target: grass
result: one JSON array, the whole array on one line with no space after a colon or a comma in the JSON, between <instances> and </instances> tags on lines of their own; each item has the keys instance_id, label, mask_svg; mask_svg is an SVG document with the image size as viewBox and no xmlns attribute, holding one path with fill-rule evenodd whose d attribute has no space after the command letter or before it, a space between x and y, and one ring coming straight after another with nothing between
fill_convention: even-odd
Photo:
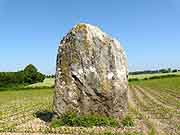
<instances>
[{"instance_id":1,"label":"grass","mask_svg":"<svg viewBox=\"0 0 180 135\"><path fill-rule=\"evenodd\" d=\"M133 82L129 84L132 84L139 85L148 87L157 89L161 88L159 89L167 88L165 89L169 88L172 89L176 89L180 88L180 79L175 77L173 78L167 78L156 80L157 79L153 80L149 80L147 81L143 80L138 82Z\"/></svg>"},{"instance_id":2,"label":"grass","mask_svg":"<svg viewBox=\"0 0 180 135\"><path fill-rule=\"evenodd\" d=\"M125 127L133 127L134 125L134 121L132 117L128 115L126 116L122 119L122 125Z\"/></svg>"},{"instance_id":3,"label":"grass","mask_svg":"<svg viewBox=\"0 0 180 135\"><path fill-rule=\"evenodd\" d=\"M42 120L44 116L49 117L48 122L50 118L51 119L52 106L53 98L53 89L30 89L26 90L22 89L24 90L4 91L0 91L0 133L3 132L17 132L36 133L36 132L44 134L47 133L70 134L74 133L83 134L93 134L93 135L110 133L114 134L115 132L117 135L122 134L134 134L134 133L138 132L136 131L123 130L123 133L122 133L122 129L119 129L113 128L117 124L115 120L109 118L90 116L79 117L79 116L74 118L70 117L70 119L68 116L64 117L64 122L66 123L66 127L58 127L63 125L57 120L54 120L47 125ZM79 128L77 127L71 128L72 124L75 126L77 125L75 124L79 124ZM106 126L104 127L94 128L91 126ZM53 127L50 127L52 123Z\"/></svg>"},{"instance_id":4,"label":"grass","mask_svg":"<svg viewBox=\"0 0 180 135\"><path fill-rule=\"evenodd\" d=\"M131 89L130 89L133 94L137 106L140 110L140 112L143 112L151 121L155 121L152 123L160 123L161 126L156 125L155 127L161 129L161 131L165 131L166 133L171 134L176 133L176 134L180 133L180 131L178 128L180 116L179 109L180 111L180 99L179 101L180 93L180 79L179 77L176 77L172 78L157 79L151 80L144 80L132 82L130 84ZM150 132L153 133L154 131Z\"/></svg>"},{"instance_id":5,"label":"grass","mask_svg":"<svg viewBox=\"0 0 180 135\"><path fill-rule=\"evenodd\" d=\"M0 94L0 132L9 132L7 131L12 130L14 131L18 130L17 126L20 125L22 125L28 122L28 121L32 121L35 119L34 114L35 113L39 111L46 110L44 109L51 111L52 113L52 89L28 89L30 90L6 91L1 91Z\"/></svg>"},{"instance_id":6,"label":"grass","mask_svg":"<svg viewBox=\"0 0 180 135\"><path fill-rule=\"evenodd\" d=\"M84 117L80 118L77 116L73 119L66 119L70 124L62 124L56 119L51 120L52 113L53 95L53 88L44 89L43 86L53 86L54 79L46 79L44 83L40 83L29 86L27 90L23 89L4 91L0 91L0 132L14 132L43 133L74 134L72 133L83 134L95 134L93 135L101 134L105 134L109 135L113 134L124 135L126 134L131 135L146 134L150 135L171 134L175 134L175 135L180 133L179 123L180 115L180 77L174 77L169 78L157 79L150 80L146 80L134 81L129 83L129 94L131 98L129 98L129 107L128 116L123 119L122 123L124 127L120 128L109 127L99 128L93 128L90 121L95 121L97 118L90 118ZM45 115L45 118L49 117L46 124L41 120ZM77 122L81 127L68 127L71 126L76 126ZM99 125L103 124L103 122L100 124L94 124ZM82 126L85 122L85 127Z\"/></svg>"},{"instance_id":7,"label":"grass","mask_svg":"<svg viewBox=\"0 0 180 135\"><path fill-rule=\"evenodd\" d=\"M71 112L64 114L61 118L53 120L51 124L51 127L65 126L78 127L91 127L95 126L102 127L100 126L107 127L118 127L119 125L118 121L117 121L113 118L101 116L92 115L88 115L80 116L75 113Z\"/></svg>"},{"instance_id":8,"label":"grass","mask_svg":"<svg viewBox=\"0 0 180 135\"><path fill-rule=\"evenodd\" d=\"M136 79L134 78L141 79L148 78L156 76L161 76L174 75L180 75L180 72L176 72L174 73L163 73L149 74L145 74L133 75L129 75L130 80L131 79Z\"/></svg>"},{"instance_id":9,"label":"grass","mask_svg":"<svg viewBox=\"0 0 180 135\"><path fill-rule=\"evenodd\" d=\"M26 88L50 88L54 87L54 78L46 78L43 82L32 84L25 87Z\"/></svg>"}]
</instances>

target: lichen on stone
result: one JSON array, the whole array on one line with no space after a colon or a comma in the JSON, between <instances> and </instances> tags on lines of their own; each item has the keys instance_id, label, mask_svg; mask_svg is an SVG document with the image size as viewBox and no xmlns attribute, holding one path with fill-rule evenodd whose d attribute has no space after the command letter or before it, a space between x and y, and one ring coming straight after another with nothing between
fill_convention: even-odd
<instances>
[{"instance_id":1,"label":"lichen on stone","mask_svg":"<svg viewBox=\"0 0 180 135\"><path fill-rule=\"evenodd\" d=\"M104 91L108 91L112 90L112 82L109 80L102 80L101 84L101 88L104 93Z\"/></svg>"},{"instance_id":2,"label":"lichen on stone","mask_svg":"<svg viewBox=\"0 0 180 135\"><path fill-rule=\"evenodd\" d=\"M72 28L70 32L63 38L59 47L58 52L55 90L54 111L60 116L65 113L69 111L74 111L80 114L96 114L106 116L115 117L119 119L127 110L127 100L126 96L121 96L127 94L127 88L128 90L127 81L128 83L127 76L128 73L127 68L127 63L125 55L120 43L116 41L105 33L101 31L98 27L88 24L81 23ZM116 109L112 108L116 105Z\"/></svg>"},{"instance_id":3,"label":"lichen on stone","mask_svg":"<svg viewBox=\"0 0 180 135\"><path fill-rule=\"evenodd\" d=\"M87 27L87 25L83 23L79 23L81 24L77 24L75 27L75 30L76 32L84 30L86 31Z\"/></svg>"}]
</instances>

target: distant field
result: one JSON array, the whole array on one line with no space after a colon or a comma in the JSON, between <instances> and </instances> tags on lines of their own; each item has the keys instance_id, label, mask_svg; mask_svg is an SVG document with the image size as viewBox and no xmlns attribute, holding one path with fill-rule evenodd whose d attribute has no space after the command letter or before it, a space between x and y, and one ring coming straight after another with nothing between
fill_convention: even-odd
<instances>
[{"instance_id":1,"label":"distant field","mask_svg":"<svg viewBox=\"0 0 180 135\"><path fill-rule=\"evenodd\" d=\"M46 78L43 82L32 84L25 87L26 88L38 88L49 87L53 87L54 85L54 78Z\"/></svg>"},{"instance_id":2,"label":"distant field","mask_svg":"<svg viewBox=\"0 0 180 135\"><path fill-rule=\"evenodd\" d=\"M134 78L141 79L147 78L155 76L160 76L173 75L180 75L180 72L175 72L177 73L164 73L150 74L145 74L133 75L129 75L129 78L132 79Z\"/></svg>"},{"instance_id":3,"label":"distant field","mask_svg":"<svg viewBox=\"0 0 180 135\"><path fill-rule=\"evenodd\" d=\"M128 94L129 100L129 109L128 113L135 121L135 127L131 128L120 128L116 129L108 128L87 128L73 128L67 127L55 128L50 128L48 124L38 118L36 114L40 112L43 114L51 114L52 110L53 98L53 89L32 89L13 91L0 91L0 132L37 133L63 133L70 134L74 133L79 134L83 133L87 135L90 133L96 134L94 132L100 133L104 133L103 135L107 135L105 133L112 132L116 131L124 134L124 132L129 132L129 135L140 135L140 133L144 134L153 135L180 135L180 80L179 76L174 78L170 78L149 80L144 80L132 82L129 83L129 90ZM33 87L40 86L48 86L53 85L54 79L47 79L42 83L33 85Z\"/></svg>"}]
</instances>

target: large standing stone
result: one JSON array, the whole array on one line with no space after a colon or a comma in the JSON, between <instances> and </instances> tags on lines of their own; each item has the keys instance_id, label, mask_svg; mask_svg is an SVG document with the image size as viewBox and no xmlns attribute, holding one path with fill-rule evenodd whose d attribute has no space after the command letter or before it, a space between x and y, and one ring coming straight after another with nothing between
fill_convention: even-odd
<instances>
[{"instance_id":1,"label":"large standing stone","mask_svg":"<svg viewBox=\"0 0 180 135\"><path fill-rule=\"evenodd\" d=\"M57 63L56 75L55 86L54 107L54 111L60 116L67 112L76 112L81 115L88 114L92 114L108 116L114 117L120 119L127 110L127 99L128 81L127 77L128 73L127 68L127 63L126 59L125 54L118 41L112 38L103 32L98 28L89 24L78 24L65 36L61 42L58 50Z\"/></svg>"}]
</instances>

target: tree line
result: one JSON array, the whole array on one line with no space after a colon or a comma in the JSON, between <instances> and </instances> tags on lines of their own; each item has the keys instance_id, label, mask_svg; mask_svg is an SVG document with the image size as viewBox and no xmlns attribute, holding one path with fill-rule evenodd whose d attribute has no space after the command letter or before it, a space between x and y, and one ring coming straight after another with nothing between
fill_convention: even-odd
<instances>
[{"instance_id":1,"label":"tree line","mask_svg":"<svg viewBox=\"0 0 180 135\"><path fill-rule=\"evenodd\" d=\"M149 70L141 71L129 72L129 75L133 75L144 74L150 74L163 73L172 73L179 72L180 70L176 69L175 69L167 68L169 69L165 69L153 70Z\"/></svg>"},{"instance_id":2,"label":"tree line","mask_svg":"<svg viewBox=\"0 0 180 135\"><path fill-rule=\"evenodd\" d=\"M39 82L43 82L44 78L45 80L45 75L39 72L38 71L36 67L34 65L30 64L29 65L24 68L26 69L16 72L0 72L0 86L4 86L12 84L31 84Z\"/></svg>"}]
</instances>

